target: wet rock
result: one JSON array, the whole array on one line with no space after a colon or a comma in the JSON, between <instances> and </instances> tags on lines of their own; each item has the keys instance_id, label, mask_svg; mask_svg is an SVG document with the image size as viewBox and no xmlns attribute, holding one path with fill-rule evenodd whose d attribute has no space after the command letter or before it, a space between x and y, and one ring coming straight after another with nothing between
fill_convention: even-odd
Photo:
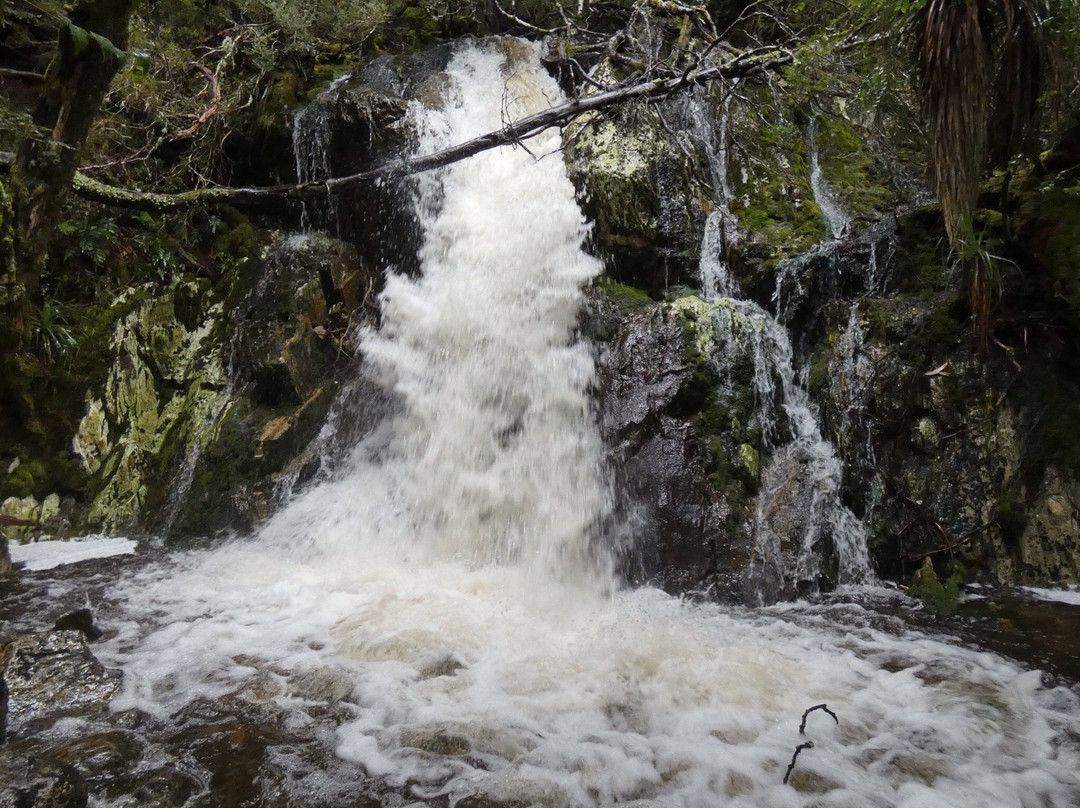
<instances>
[{"instance_id":1,"label":"wet rock","mask_svg":"<svg viewBox=\"0 0 1080 808\"><path fill-rule=\"evenodd\" d=\"M841 787L838 783L812 771L796 769L790 774L788 785L799 793L810 794L823 794Z\"/></svg>"},{"instance_id":2,"label":"wet rock","mask_svg":"<svg viewBox=\"0 0 1080 808\"><path fill-rule=\"evenodd\" d=\"M701 427L702 414L716 386L716 377L704 366L694 363L693 331L684 328L684 321L661 303L648 303L623 312L617 328L598 360L600 424L610 454L610 467L617 470L616 489L619 500L618 523L626 525L634 545L629 549L626 573L633 579L651 579L673 592L713 585L730 595L741 592L747 558L745 546L740 547L727 528L733 505L732 499L710 482L705 445L708 439ZM605 318L605 310L618 303L597 303L597 318Z\"/></svg>"},{"instance_id":3,"label":"wet rock","mask_svg":"<svg viewBox=\"0 0 1080 808\"><path fill-rule=\"evenodd\" d=\"M190 799L205 790L203 783L196 777L173 766L165 766L147 771L124 775L111 780L104 791L115 808L172 808L189 804Z\"/></svg>"},{"instance_id":4,"label":"wet rock","mask_svg":"<svg viewBox=\"0 0 1080 808\"><path fill-rule=\"evenodd\" d=\"M456 803L456 808L557 808L573 804L572 796L561 786L555 783L539 781L507 779L487 793L466 796Z\"/></svg>"},{"instance_id":5,"label":"wet rock","mask_svg":"<svg viewBox=\"0 0 1080 808\"><path fill-rule=\"evenodd\" d=\"M608 260L608 272L618 281L659 293L671 284L692 282L697 266L702 212L695 196L686 188L687 154L669 137L657 111L634 108L616 113L616 117L584 115L565 129L567 173L582 192L587 215L595 222L597 241ZM601 81L612 78L610 68L601 68L598 77Z\"/></svg>"},{"instance_id":6,"label":"wet rock","mask_svg":"<svg viewBox=\"0 0 1080 808\"><path fill-rule=\"evenodd\" d=\"M81 632L88 641L94 641L102 637L102 632L94 625L93 616L89 609L83 608L68 613L62 616L55 622L53 629L57 631L72 630Z\"/></svg>"},{"instance_id":7,"label":"wet rock","mask_svg":"<svg viewBox=\"0 0 1080 808\"><path fill-rule=\"evenodd\" d=\"M133 735L125 732L115 731L87 736L51 748L51 755L60 761L73 767L87 780L111 779L135 767L142 757L140 744Z\"/></svg>"},{"instance_id":8,"label":"wet rock","mask_svg":"<svg viewBox=\"0 0 1080 808\"><path fill-rule=\"evenodd\" d=\"M0 675L0 746L4 743L6 739L7 720L9 707L9 692L7 684L1 672Z\"/></svg>"},{"instance_id":9,"label":"wet rock","mask_svg":"<svg viewBox=\"0 0 1080 808\"><path fill-rule=\"evenodd\" d=\"M424 680L444 676L453 676L464 667L464 664L452 655L447 655L432 660L424 664L418 665L417 675L419 680Z\"/></svg>"},{"instance_id":10,"label":"wet rock","mask_svg":"<svg viewBox=\"0 0 1080 808\"><path fill-rule=\"evenodd\" d=\"M407 112L410 99L430 105L439 104L440 74L446 68L453 50L446 45L420 52L375 58L363 68L336 81L297 116L294 142L299 145L303 178L316 179L331 176L347 176L365 170L378 161L398 156L415 137ZM409 195L408 183L374 183L307 206L307 213L318 226L357 247L369 265L411 271L417 267L416 249L420 231Z\"/></svg>"},{"instance_id":11,"label":"wet rock","mask_svg":"<svg viewBox=\"0 0 1080 808\"><path fill-rule=\"evenodd\" d=\"M345 670L329 667L314 669L288 676L288 689L292 695L309 701L336 704L351 697L356 685L355 681Z\"/></svg>"},{"instance_id":12,"label":"wet rock","mask_svg":"<svg viewBox=\"0 0 1080 808\"><path fill-rule=\"evenodd\" d=\"M1027 509L1025 527L1020 537L1019 548L1020 574L1030 582L1050 581L1072 583L1080 582L1080 543L1077 539L1080 534L1080 485L1069 479L1058 469L1052 467L1046 470L1040 497Z\"/></svg>"},{"instance_id":13,"label":"wet rock","mask_svg":"<svg viewBox=\"0 0 1080 808\"><path fill-rule=\"evenodd\" d=\"M354 380L356 369L351 335L356 327L374 323L379 273L365 266L347 243L319 234L276 237L239 277L230 292L227 357L233 387L237 393L208 432L191 470L189 494L176 511L173 532L182 535L200 535L223 529L249 529L269 516L278 496L284 496L319 472L330 453L353 444L375 421L373 383ZM320 442L320 429L331 412L348 412L336 421L341 428Z\"/></svg>"},{"instance_id":14,"label":"wet rock","mask_svg":"<svg viewBox=\"0 0 1080 808\"><path fill-rule=\"evenodd\" d=\"M224 393L226 383L221 351L213 336L222 316L221 303L215 302L204 281L178 280L163 293L147 288L129 289L115 301L115 308L124 313L117 319L110 344L114 358L102 390L88 396L86 410L71 443L84 471L94 474L86 520L91 528L111 530L129 529L138 525L149 505L164 505L176 461L207 436L228 402Z\"/></svg>"},{"instance_id":15,"label":"wet rock","mask_svg":"<svg viewBox=\"0 0 1080 808\"><path fill-rule=\"evenodd\" d=\"M29 756L7 753L0 755L0 806L15 808L86 808L89 793L79 774L73 767L52 758L35 755Z\"/></svg>"},{"instance_id":16,"label":"wet rock","mask_svg":"<svg viewBox=\"0 0 1080 808\"><path fill-rule=\"evenodd\" d=\"M13 569L8 548L8 538L0 533L0 578L4 578L12 574Z\"/></svg>"},{"instance_id":17,"label":"wet rock","mask_svg":"<svg viewBox=\"0 0 1080 808\"><path fill-rule=\"evenodd\" d=\"M458 756L467 754L472 748L468 738L444 728L431 728L422 727L401 730L400 742L403 747L409 747L423 750L432 754L442 756Z\"/></svg>"},{"instance_id":18,"label":"wet rock","mask_svg":"<svg viewBox=\"0 0 1080 808\"><path fill-rule=\"evenodd\" d=\"M90 652L81 632L68 630L18 636L5 647L3 659L3 677L9 689L9 727L17 731L26 726L52 721L63 716L99 714L106 711L109 703L120 691L122 676L121 672L106 669Z\"/></svg>"},{"instance_id":19,"label":"wet rock","mask_svg":"<svg viewBox=\"0 0 1080 808\"><path fill-rule=\"evenodd\" d=\"M271 709L240 700L227 699L216 702L200 701L191 704L174 717L179 728L166 739L170 748L183 749L186 755L204 770L200 777L208 786L216 805L245 805L258 798L268 758L268 750L295 740L280 724L280 715ZM176 785L179 781L166 779L163 784Z\"/></svg>"},{"instance_id":20,"label":"wet rock","mask_svg":"<svg viewBox=\"0 0 1080 808\"><path fill-rule=\"evenodd\" d=\"M343 339L350 324L348 314L357 308L360 287L369 288L375 281L374 276L362 274L357 254L347 244L318 234L278 238L265 250L254 286L249 289L232 313L231 326L237 337L230 349L230 361L237 370L239 383L250 381L254 386L252 394L259 403L274 406L285 404L298 407L318 389L336 349L324 350L327 333ZM329 313L337 303L345 303L347 298L353 304L333 319Z\"/></svg>"}]
</instances>

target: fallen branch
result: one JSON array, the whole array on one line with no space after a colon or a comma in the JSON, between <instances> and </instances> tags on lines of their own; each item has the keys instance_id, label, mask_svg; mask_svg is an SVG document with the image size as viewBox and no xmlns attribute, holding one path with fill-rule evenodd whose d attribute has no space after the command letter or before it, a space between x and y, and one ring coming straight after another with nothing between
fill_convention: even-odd
<instances>
[{"instance_id":1,"label":"fallen branch","mask_svg":"<svg viewBox=\"0 0 1080 808\"><path fill-rule=\"evenodd\" d=\"M795 767L798 756L806 749L810 749L814 747L814 743L812 741L808 741L797 746L794 752L793 756L783 779L783 784L787 784L792 773Z\"/></svg>"},{"instance_id":2,"label":"fallen branch","mask_svg":"<svg viewBox=\"0 0 1080 808\"><path fill-rule=\"evenodd\" d=\"M0 514L0 526L11 527L31 527L38 528L42 527L41 522L36 520L30 520L7 514Z\"/></svg>"},{"instance_id":3,"label":"fallen branch","mask_svg":"<svg viewBox=\"0 0 1080 808\"><path fill-rule=\"evenodd\" d=\"M804 712L799 729L799 734L804 736L808 717L812 712L820 710L831 716L838 726L839 722L837 715L828 708L827 704L818 704L809 708Z\"/></svg>"},{"instance_id":4,"label":"fallen branch","mask_svg":"<svg viewBox=\"0 0 1080 808\"><path fill-rule=\"evenodd\" d=\"M278 208L285 202L347 191L373 182L391 180L444 167L490 149L518 143L551 127L562 125L582 115L636 100L656 102L687 87L722 79L732 80L760 75L792 63L794 54L784 49L762 48L745 52L721 65L709 67L679 76L654 79L576 99L522 119L500 129L432 154L397 159L360 173L316 182L262 187L210 187L174 194L152 193L109 186L80 173L75 176L73 191L81 197L110 206L154 212L181 211L208 205L228 205L251 208Z\"/></svg>"},{"instance_id":5,"label":"fallen branch","mask_svg":"<svg viewBox=\"0 0 1080 808\"><path fill-rule=\"evenodd\" d=\"M44 82L44 75L39 73L9 68L4 68L0 67L0 77L7 78L34 84L39 84Z\"/></svg>"}]
</instances>

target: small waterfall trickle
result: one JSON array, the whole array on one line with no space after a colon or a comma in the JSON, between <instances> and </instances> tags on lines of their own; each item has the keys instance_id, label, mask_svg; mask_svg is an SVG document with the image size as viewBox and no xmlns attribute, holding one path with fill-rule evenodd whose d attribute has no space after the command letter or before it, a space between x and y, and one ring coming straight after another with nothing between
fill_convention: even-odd
<instances>
[{"instance_id":1,"label":"small waterfall trickle","mask_svg":"<svg viewBox=\"0 0 1080 808\"><path fill-rule=\"evenodd\" d=\"M313 102L300 109L293 117L293 151L297 181L303 183L324 181L332 176L331 153L332 141L331 122L332 104L330 100L340 85L349 79L350 74L345 73L332 81ZM307 232L319 221L319 216L325 216L326 223L333 233L337 226L338 202L335 194L327 193L325 200L317 202L307 198L302 202L301 227Z\"/></svg>"},{"instance_id":2,"label":"small waterfall trickle","mask_svg":"<svg viewBox=\"0 0 1080 808\"><path fill-rule=\"evenodd\" d=\"M832 239L838 240L849 234L852 226L851 216L842 206L825 179L821 167L817 131L818 124L816 115L812 115L808 126L807 143L810 171L810 183L814 199L824 217Z\"/></svg>"},{"instance_id":3,"label":"small waterfall trickle","mask_svg":"<svg viewBox=\"0 0 1080 808\"><path fill-rule=\"evenodd\" d=\"M718 250L717 237L724 232L718 222L727 220L726 203L708 217L702 244L700 278L703 299L710 302L723 301L715 310L713 327L720 349L714 357L721 378L734 385L733 368L747 351L752 356L754 393L761 433L762 473L753 526L755 556L752 575L760 597L767 599L815 585L824 573L823 556L830 554L836 563L836 579L842 583L862 583L874 579L862 523L841 501L842 466L834 446L824 438L803 379L797 376L789 334L779 320L755 302L740 298L738 284ZM717 185L730 195L727 183L727 146L725 138L700 137L706 147ZM692 119L698 132L709 133L707 109L695 98ZM850 221L837 205L829 209L838 220L828 222L836 238L847 231ZM721 109L721 132L727 134L730 94ZM790 279L782 271L777 277L777 294ZM817 187L826 191L818 169ZM816 141L812 141L814 160L816 166Z\"/></svg>"},{"instance_id":4,"label":"small waterfall trickle","mask_svg":"<svg viewBox=\"0 0 1080 808\"><path fill-rule=\"evenodd\" d=\"M708 94L704 88L696 88L687 103L693 136L702 144L708 161L714 194L714 208L707 217L700 256L700 275L703 298L707 301L733 296L736 292L726 265L727 248L738 240L739 228L738 217L728 208L734 196L728 173L728 146L731 101L738 85L737 79L727 91L721 104L719 128L714 127L708 106Z\"/></svg>"}]
</instances>

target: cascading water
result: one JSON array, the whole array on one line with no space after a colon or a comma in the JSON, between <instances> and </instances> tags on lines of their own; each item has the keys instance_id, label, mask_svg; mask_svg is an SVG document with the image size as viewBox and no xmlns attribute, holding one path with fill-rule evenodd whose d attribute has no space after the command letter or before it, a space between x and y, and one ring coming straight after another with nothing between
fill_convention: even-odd
<instances>
[{"instance_id":1,"label":"cascading water","mask_svg":"<svg viewBox=\"0 0 1080 808\"><path fill-rule=\"evenodd\" d=\"M297 112L293 119L293 152L297 181L301 183L318 182L329 178L332 174L330 159L330 116L331 106L326 101L332 98L336 89L350 77L346 72L334 80L315 101ZM338 212L337 196L328 192L325 199L325 220L336 229ZM302 203L302 224L305 229L310 228L320 203L309 200Z\"/></svg>"},{"instance_id":2,"label":"cascading water","mask_svg":"<svg viewBox=\"0 0 1080 808\"><path fill-rule=\"evenodd\" d=\"M338 763L310 763L279 787L307 789L349 773L392 789L385 805L459 804L570 808L616 804L688 806L1074 806L1080 794L1080 752L1065 734L1078 709L1077 696L994 656L935 641L857 606L786 605L752 611L691 604L651 589L614 589L592 535L608 503L586 391L593 373L588 352L572 337L583 285L599 268L581 249L585 229L552 132L521 147L495 150L421 181L423 275L389 280L384 300L385 327L363 339L366 364L395 398L395 414L361 443L344 470L295 500L256 537L146 566L108 589L115 604L101 658L125 670L125 690L112 709L142 708L162 723L185 705L205 698L274 712L277 726L321 740ZM464 46L451 61L443 108L418 111L425 149L468 138L561 97L539 66L537 48L511 39ZM814 749L804 751L789 785L783 784L803 709L825 701L841 722L809 720ZM815 430L797 413L803 403L790 380L781 383L782 407L810 444ZM784 351L782 331L756 313L751 330L769 355ZM310 789L281 804L320 804ZM274 759L309 760L286 748ZM311 680L333 683L311 696ZM324 709L333 689L339 708Z\"/></svg>"},{"instance_id":3,"label":"cascading water","mask_svg":"<svg viewBox=\"0 0 1080 808\"><path fill-rule=\"evenodd\" d=\"M699 273L703 298L708 302L725 301L715 309L713 327L721 348L714 358L722 378L729 377L741 354L750 351L754 364L753 384L762 437L763 472L753 531L755 550L754 579L760 596L768 600L815 582L821 577L823 548L829 547L838 565L838 579L843 583L863 583L874 579L861 523L840 500L842 468L833 445L824 439L805 386L796 377L790 340L786 328L755 302L738 298L738 283L729 270L717 240L731 217L726 208L731 195L727 174L727 133L732 93L722 102L719 135L714 138L709 116L701 95L692 98L690 119L708 155L714 187L723 189L723 203L707 220L702 245ZM792 510L792 490L799 487L798 518L777 518L779 509ZM784 533L798 533L798 542L784 541Z\"/></svg>"},{"instance_id":4,"label":"cascading water","mask_svg":"<svg viewBox=\"0 0 1080 808\"><path fill-rule=\"evenodd\" d=\"M832 238L840 239L849 233L852 225L851 217L840 203L826 181L821 168L817 134L817 115L812 115L808 127L808 145L811 189L816 203L821 211Z\"/></svg>"},{"instance_id":5,"label":"cascading water","mask_svg":"<svg viewBox=\"0 0 1080 808\"><path fill-rule=\"evenodd\" d=\"M709 165L714 195L714 209L707 216L701 251L700 275L703 299L710 301L723 297L734 297L737 291L732 284L733 278L727 270L726 255L728 248L738 239L739 225L737 217L728 208L734 196L728 176L728 135L731 102L738 85L737 79L726 93L721 104L721 114L718 131L714 126L708 110L706 89L698 88L688 99L688 113L694 135L702 145Z\"/></svg>"}]
</instances>

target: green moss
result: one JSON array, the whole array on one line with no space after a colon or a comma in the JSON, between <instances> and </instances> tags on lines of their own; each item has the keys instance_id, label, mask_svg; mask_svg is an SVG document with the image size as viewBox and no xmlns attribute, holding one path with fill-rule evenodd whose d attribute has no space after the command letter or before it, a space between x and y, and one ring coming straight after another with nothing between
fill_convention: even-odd
<instances>
[{"instance_id":1,"label":"green moss","mask_svg":"<svg viewBox=\"0 0 1080 808\"><path fill-rule=\"evenodd\" d=\"M601 276L592 286L625 308L635 308L653 302L648 293L639 288L616 282L605 276Z\"/></svg>"},{"instance_id":2,"label":"green moss","mask_svg":"<svg viewBox=\"0 0 1080 808\"><path fill-rule=\"evenodd\" d=\"M223 228L215 241L214 252L217 257L227 261L234 262L249 258L257 253L259 246L258 234L249 221L245 219L235 226Z\"/></svg>"},{"instance_id":3,"label":"green moss","mask_svg":"<svg viewBox=\"0 0 1080 808\"><path fill-rule=\"evenodd\" d=\"M1024 240L1038 262L1047 273L1054 297L1066 304L1075 319L1080 320L1080 180L1070 172L1041 185L1032 193L1021 195L1019 212Z\"/></svg>"},{"instance_id":4,"label":"green moss","mask_svg":"<svg viewBox=\"0 0 1080 808\"><path fill-rule=\"evenodd\" d=\"M781 260L806 251L828 235L823 215L814 200L810 182L809 157L802 126L802 115L797 107L777 100L767 88L747 88L752 95L751 105L769 124L761 127L758 117L734 121L735 136L745 135L747 146L741 171L731 172L734 197L729 207L751 239L740 250L742 260L753 273L771 272Z\"/></svg>"},{"instance_id":5,"label":"green moss","mask_svg":"<svg viewBox=\"0 0 1080 808\"><path fill-rule=\"evenodd\" d=\"M818 118L817 141L822 172L842 207L855 217L871 218L886 208L893 199L893 195L887 186L888 179L887 174L874 155L847 120L841 117L832 115L823 115Z\"/></svg>"},{"instance_id":6,"label":"green moss","mask_svg":"<svg viewBox=\"0 0 1080 808\"><path fill-rule=\"evenodd\" d=\"M828 387L832 346L831 334L821 341L814 350L811 358L807 384L809 392L816 397L822 395Z\"/></svg>"},{"instance_id":7,"label":"green moss","mask_svg":"<svg viewBox=\"0 0 1080 808\"><path fill-rule=\"evenodd\" d=\"M38 459L22 464L4 479L0 487L0 499L11 497L23 498L40 493L41 484L46 476L43 464Z\"/></svg>"},{"instance_id":8,"label":"green moss","mask_svg":"<svg viewBox=\"0 0 1080 808\"><path fill-rule=\"evenodd\" d=\"M760 453L755 447L747 443L743 443L738 446L738 457L743 470L748 477L752 484L756 486L760 481Z\"/></svg>"}]
</instances>

